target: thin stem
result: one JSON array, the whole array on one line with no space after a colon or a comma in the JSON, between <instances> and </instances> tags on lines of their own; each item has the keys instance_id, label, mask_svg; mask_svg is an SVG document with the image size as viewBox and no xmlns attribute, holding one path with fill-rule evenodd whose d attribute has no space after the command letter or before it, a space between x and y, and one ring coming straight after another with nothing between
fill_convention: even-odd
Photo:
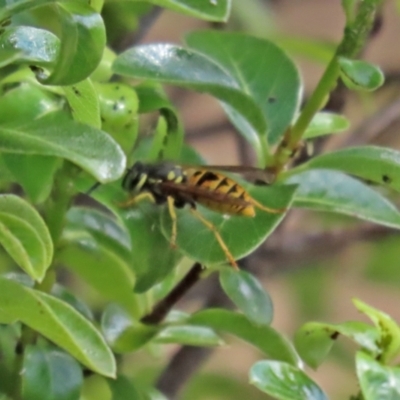
<instances>
[{"instance_id":1,"label":"thin stem","mask_svg":"<svg viewBox=\"0 0 400 400\"><path fill-rule=\"evenodd\" d=\"M272 161L272 164L276 172L280 172L296 151L305 132L313 117L326 103L329 98L329 94L336 86L340 71L339 62L339 57L353 57L358 54L365 42L373 26L374 18L378 9L384 0L364 0L360 5L353 21L348 21L345 29L343 38L314 91L302 111L294 126L288 130L285 136L277 150Z\"/></svg>"},{"instance_id":2,"label":"thin stem","mask_svg":"<svg viewBox=\"0 0 400 400\"><path fill-rule=\"evenodd\" d=\"M76 193L73 182L73 179L77 170L72 164L66 163L62 169L56 174L55 180L51 194L46 204L44 217L50 232L55 247L59 240L64 226L66 213L70 206L73 197Z\"/></svg>"},{"instance_id":3,"label":"thin stem","mask_svg":"<svg viewBox=\"0 0 400 400\"><path fill-rule=\"evenodd\" d=\"M187 292L190 289L200 280L203 270L203 266L199 263L195 263L188 273L185 276L170 293L155 306L152 311L141 319L141 322L149 324L158 324L163 321L168 313L172 308Z\"/></svg>"}]
</instances>

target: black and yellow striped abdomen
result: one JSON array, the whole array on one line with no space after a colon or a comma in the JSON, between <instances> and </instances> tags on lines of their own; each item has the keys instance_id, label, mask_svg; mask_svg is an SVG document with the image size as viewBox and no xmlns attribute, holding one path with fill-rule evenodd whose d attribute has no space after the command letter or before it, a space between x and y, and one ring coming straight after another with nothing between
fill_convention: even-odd
<instances>
[{"instance_id":1,"label":"black and yellow striped abdomen","mask_svg":"<svg viewBox=\"0 0 400 400\"><path fill-rule=\"evenodd\" d=\"M223 201L214 201L207 197L202 197L201 195L197 195L195 201L214 211L226 214L254 217L255 215L254 201L244 188L232 179L222 174L213 171L191 168L187 168L185 172L187 179L186 185L192 186L223 196ZM240 204L234 201L238 199L241 200Z\"/></svg>"}]
</instances>

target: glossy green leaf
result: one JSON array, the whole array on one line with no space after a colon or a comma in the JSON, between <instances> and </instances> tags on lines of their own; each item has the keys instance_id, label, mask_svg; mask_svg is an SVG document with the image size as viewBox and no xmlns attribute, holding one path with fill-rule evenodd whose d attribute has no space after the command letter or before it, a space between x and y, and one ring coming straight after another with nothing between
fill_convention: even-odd
<instances>
[{"instance_id":1,"label":"glossy green leaf","mask_svg":"<svg viewBox=\"0 0 400 400\"><path fill-rule=\"evenodd\" d=\"M12 26L5 29L3 33L0 36L0 45L3 51L15 52L12 61L15 63L27 63L42 67L46 67L50 68L55 61L59 51L60 41L55 35L48 31L32 27L22 26Z\"/></svg>"},{"instance_id":2,"label":"glossy green leaf","mask_svg":"<svg viewBox=\"0 0 400 400\"><path fill-rule=\"evenodd\" d=\"M70 305L87 319L94 320L94 317L92 312L88 305L78 298L64 287L58 284L56 284L52 287L51 294L64 302Z\"/></svg>"},{"instance_id":3,"label":"glossy green leaf","mask_svg":"<svg viewBox=\"0 0 400 400\"><path fill-rule=\"evenodd\" d=\"M129 265L131 262L131 246L129 234L124 228L124 226L114 217L101 211L92 208L84 207L72 207L67 214L68 227L77 230L83 230L88 231L95 240L99 244L117 255Z\"/></svg>"},{"instance_id":4,"label":"glossy green leaf","mask_svg":"<svg viewBox=\"0 0 400 400\"><path fill-rule=\"evenodd\" d=\"M229 74L243 93L251 97L261 111L267 123L268 135L268 141L273 144L277 143L298 112L301 90L301 84L298 70L294 64L279 47L269 41L242 34L213 31L202 31L189 34L186 39L189 46L198 51L205 54L225 69ZM244 114L238 115L231 103L219 98L225 102L224 107L231 120L247 139L253 144L258 142L260 136L265 136L265 129L252 125L253 129L247 125L243 118Z\"/></svg>"},{"instance_id":5,"label":"glossy green leaf","mask_svg":"<svg viewBox=\"0 0 400 400\"><path fill-rule=\"evenodd\" d=\"M112 181L118 178L124 172L126 159L121 149L109 135L104 132L89 126L70 120L66 115L59 113L53 113L28 124L15 126L8 125L0 126L0 150L7 153L31 154L60 157L64 158L76 164L102 182Z\"/></svg>"},{"instance_id":6,"label":"glossy green leaf","mask_svg":"<svg viewBox=\"0 0 400 400\"><path fill-rule=\"evenodd\" d=\"M319 386L307 376L304 372L297 368L284 362L274 361L260 361L253 365L249 374L250 382L262 391L280 400L328 400L328 398Z\"/></svg>"},{"instance_id":7,"label":"glossy green leaf","mask_svg":"<svg viewBox=\"0 0 400 400\"><path fill-rule=\"evenodd\" d=\"M66 232L64 239L69 243L58 253L58 258L60 262L80 276L90 285L96 289L104 298L118 302L135 315L137 314L136 303L133 291L134 281L134 276L129 266L123 258L113 249L108 249L93 238L88 234L71 228Z\"/></svg>"},{"instance_id":8,"label":"glossy green leaf","mask_svg":"<svg viewBox=\"0 0 400 400\"><path fill-rule=\"evenodd\" d=\"M341 56L338 60L340 68L340 74L345 85L351 89L373 91L380 87L384 82L384 76L380 68L362 60L352 60Z\"/></svg>"},{"instance_id":9,"label":"glossy green leaf","mask_svg":"<svg viewBox=\"0 0 400 400\"><path fill-rule=\"evenodd\" d=\"M90 79L86 79L72 86L64 86L63 89L73 117L75 121L90 125L96 128L101 128L100 113L100 106L96 90Z\"/></svg>"},{"instance_id":10,"label":"glossy green leaf","mask_svg":"<svg viewBox=\"0 0 400 400\"><path fill-rule=\"evenodd\" d=\"M260 282L256 277L245 271L235 271L229 267L220 272L220 282L223 289L228 296L235 304L246 316L251 321L256 324L264 325L268 325L272 322L273 314L273 307L271 299L268 293L265 291Z\"/></svg>"},{"instance_id":11,"label":"glossy green leaf","mask_svg":"<svg viewBox=\"0 0 400 400\"><path fill-rule=\"evenodd\" d=\"M380 336L378 344L382 353L380 356L380 361L384 363L388 363L400 354L400 328L394 320L390 316L383 312L372 307L357 299L353 299L353 303L358 310L368 316L372 320L379 332Z\"/></svg>"},{"instance_id":12,"label":"glossy green leaf","mask_svg":"<svg viewBox=\"0 0 400 400\"><path fill-rule=\"evenodd\" d=\"M298 364L299 358L288 340L272 328L265 325L256 325L251 322L243 315L226 310L220 309L208 309L197 313L191 316L187 321L188 323L203 326L207 326L215 330L232 334L248 342L273 359L285 361L294 365Z\"/></svg>"},{"instance_id":13,"label":"glossy green leaf","mask_svg":"<svg viewBox=\"0 0 400 400\"><path fill-rule=\"evenodd\" d=\"M216 227L234 259L240 259L255 250L273 231L285 216L284 212L272 214L256 208L256 214L255 218L240 216L226 216L199 206L198 211L210 222ZM218 242L213 232L191 213L189 209L176 210L177 216L177 248L190 258L206 265L227 262L227 257ZM249 194L259 202L267 207L277 209L286 209L290 206L295 190L294 186L276 186L252 186L249 190ZM165 237L169 240L172 230L172 220L166 207L162 215L162 231Z\"/></svg>"},{"instance_id":14,"label":"glossy green leaf","mask_svg":"<svg viewBox=\"0 0 400 400\"><path fill-rule=\"evenodd\" d=\"M114 357L100 334L95 327L69 305L45 293L24 287L17 283L0 277L0 312L13 316L31 328L35 330L67 351L88 368L102 375L114 377L116 368Z\"/></svg>"},{"instance_id":15,"label":"glossy green leaf","mask_svg":"<svg viewBox=\"0 0 400 400\"><path fill-rule=\"evenodd\" d=\"M146 325L137 320L134 319L120 307L114 304L110 304L105 310L102 316L101 323L102 331L107 341L116 353L122 353L130 352L138 349L148 343L158 332L160 328L158 326Z\"/></svg>"},{"instance_id":16,"label":"glossy green leaf","mask_svg":"<svg viewBox=\"0 0 400 400\"><path fill-rule=\"evenodd\" d=\"M41 281L52 261L53 253L53 244L48 229L41 217L36 210L25 201L16 195L0 195L0 242L7 252L22 269L35 280Z\"/></svg>"},{"instance_id":17,"label":"glossy green leaf","mask_svg":"<svg viewBox=\"0 0 400 400\"><path fill-rule=\"evenodd\" d=\"M364 400L395 400L400 398L400 368L385 366L381 364L369 355L359 351L356 358L356 366L357 374Z\"/></svg>"},{"instance_id":18,"label":"glossy green leaf","mask_svg":"<svg viewBox=\"0 0 400 400\"><path fill-rule=\"evenodd\" d=\"M60 108L59 100L51 94L40 89L32 84L27 82L23 82L16 87L3 94L0 98L0 123L3 124L9 122L18 122L25 123L30 120L38 118L48 113L56 110Z\"/></svg>"},{"instance_id":19,"label":"glossy green leaf","mask_svg":"<svg viewBox=\"0 0 400 400\"><path fill-rule=\"evenodd\" d=\"M118 56L113 65L114 72L125 76L181 86L198 91L208 93L230 105L232 109L243 116L247 123L252 126L255 132L266 132L266 121L255 101L242 91L237 81L218 64L208 57L192 50L169 44L152 44L139 46L130 49Z\"/></svg>"},{"instance_id":20,"label":"glossy green leaf","mask_svg":"<svg viewBox=\"0 0 400 400\"><path fill-rule=\"evenodd\" d=\"M145 0L151 3L178 12L209 21L222 22L226 22L229 16L231 4L231 0L210 0L206 1L190 0Z\"/></svg>"},{"instance_id":21,"label":"glossy green leaf","mask_svg":"<svg viewBox=\"0 0 400 400\"><path fill-rule=\"evenodd\" d=\"M172 343L176 343L184 345L197 346L219 346L224 344L224 341L211 329L207 327L188 325L172 325L164 328L160 331L154 340L158 343L162 343L167 344Z\"/></svg>"},{"instance_id":22,"label":"glossy green leaf","mask_svg":"<svg viewBox=\"0 0 400 400\"><path fill-rule=\"evenodd\" d=\"M299 354L306 363L313 368L317 368L326 358L339 335L342 335L351 339L362 348L368 350L372 354L379 355L380 351L377 344L379 340L379 332L373 327L362 322L354 321L350 321L340 324L332 324L313 322L305 323L296 333L294 343Z\"/></svg>"},{"instance_id":23,"label":"glossy green leaf","mask_svg":"<svg viewBox=\"0 0 400 400\"><path fill-rule=\"evenodd\" d=\"M313 118L311 122L308 126L303 136L303 139L309 139L317 137L334 133L339 133L349 128L350 124L349 120L345 117L341 115L336 114L329 112L318 112Z\"/></svg>"},{"instance_id":24,"label":"glossy green leaf","mask_svg":"<svg viewBox=\"0 0 400 400\"><path fill-rule=\"evenodd\" d=\"M147 396L143 395L139 389L135 387L135 386L126 376L122 375L118 375L116 380L108 380L108 381L112 394L112 400L148 400Z\"/></svg>"},{"instance_id":25,"label":"glossy green leaf","mask_svg":"<svg viewBox=\"0 0 400 400\"><path fill-rule=\"evenodd\" d=\"M41 348L38 346L28 346L24 352L24 356L22 380L22 400L75 400L79 398L80 389L83 382L83 374L80 365L72 357L65 353L57 350Z\"/></svg>"},{"instance_id":26,"label":"glossy green leaf","mask_svg":"<svg viewBox=\"0 0 400 400\"><path fill-rule=\"evenodd\" d=\"M380 194L361 182L340 172L319 169L302 172L291 177L285 182L299 185L296 194L294 202L295 205L316 210L332 212L348 215L394 228L400 228L400 215L395 206Z\"/></svg>"},{"instance_id":27,"label":"glossy green leaf","mask_svg":"<svg viewBox=\"0 0 400 400\"><path fill-rule=\"evenodd\" d=\"M77 83L87 78L96 68L100 62L106 42L105 28L100 14L96 12L87 4L76 1L54 3L52 7L58 17L61 29L61 38L60 47L54 67L49 76L38 77L44 84L59 85L69 85Z\"/></svg>"},{"instance_id":28,"label":"glossy green leaf","mask_svg":"<svg viewBox=\"0 0 400 400\"><path fill-rule=\"evenodd\" d=\"M323 168L339 170L379 184L387 186L395 190L400 191L400 180L398 177L400 173L400 152L393 149L375 146L363 146L359 147L348 148L328 153L323 154L314 158L302 165L299 169L304 169Z\"/></svg>"}]
</instances>

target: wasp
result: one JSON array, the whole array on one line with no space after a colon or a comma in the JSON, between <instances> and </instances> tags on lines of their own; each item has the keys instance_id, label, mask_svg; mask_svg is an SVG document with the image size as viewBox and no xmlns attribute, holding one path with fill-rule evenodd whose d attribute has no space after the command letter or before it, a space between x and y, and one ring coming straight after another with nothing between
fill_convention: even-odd
<instances>
[{"instance_id":1,"label":"wasp","mask_svg":"<svg viewBox=\"0 0 400 400\"><path fill-rule=\"evenodd\" d=\"M256 208L269 213L281 213L286 210L267 207L256 201L238 182L218 171L224 171L238 173L251 173L264 181L268 180L265 176L266 171L254 167L214 166L185 166L165 161L156 163L147 163L137 162L128 170L123 179L122 186L131 195L130 199L118 205L125 208L136 204L146 198L157 204L167 204L172 221L172 231L170 240L171 246L176 247L177 227L177 216L175 210L188 205L191 213L212 231L221 248L224 252L228 261L234 268L238 269L237 264L216 227L201 214L196 208L196 204L200 204L213 211L229 215L234 215L250 217L254 217Z\"/></svg>"}]
</instances>

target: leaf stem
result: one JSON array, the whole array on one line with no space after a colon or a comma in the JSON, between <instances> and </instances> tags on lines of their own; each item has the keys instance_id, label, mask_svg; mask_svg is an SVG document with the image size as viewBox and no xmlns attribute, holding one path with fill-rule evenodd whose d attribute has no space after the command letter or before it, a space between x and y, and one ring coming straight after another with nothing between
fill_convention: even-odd
<instances>
[{"instance_id":1,"label":"leaf stem","mask_svg":"<svg viewBox=\"0 0 400 400\"><path fill-rule=\"evenodd\" d=\"M353 57L357 54L363 46L373 26L375 15L384 0L363 0L358 7L357 13L353 20L347 22L344 32L343 38L313 93L303 109L299 117L293 126L289 128L274 155L272 162L273 167L278 174L281 171L299 147L302 138L313 117L319 110L323 108L329 98L329 94L336 86L340 71L339 65L338 61L340 57Z\"/></svg>"}]
</instances>

